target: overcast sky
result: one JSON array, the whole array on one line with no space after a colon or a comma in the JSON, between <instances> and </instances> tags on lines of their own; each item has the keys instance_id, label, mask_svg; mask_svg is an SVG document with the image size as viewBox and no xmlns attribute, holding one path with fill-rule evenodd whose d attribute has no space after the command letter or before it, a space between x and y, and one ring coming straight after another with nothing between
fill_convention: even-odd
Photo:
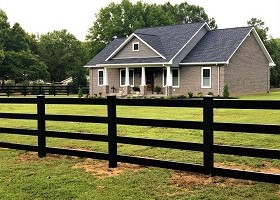
<instances>
[{"instance_id":1,"label":"overcast sky","mask_svg":"<svg viewBox=\"0 0 280 200\"><path fill-rule=\"evenodd\" d=\"M101 8L106 6L111 2L121 2L121 0L0 0L0 8L5 11L12 26L16 22L20 23L25 30L30 33L35 33L44 34L56 30L66 29L80 40L84 41L89 28L92 26L94 20L94 16ZM215 18L219 28L226 28L231 27L246 26L248 20L253 17L262 19L267 27L269 27L269 35L275 38L280 38L280 0L188 0L186 1L190 4L198 5L204 8L209 17ZM142 2L163 4L168 0L144 0ZM169 0L172 4L184 2L185 0ZM139 0L129 0L135 2Z\"/></svg>"}]
</instances>

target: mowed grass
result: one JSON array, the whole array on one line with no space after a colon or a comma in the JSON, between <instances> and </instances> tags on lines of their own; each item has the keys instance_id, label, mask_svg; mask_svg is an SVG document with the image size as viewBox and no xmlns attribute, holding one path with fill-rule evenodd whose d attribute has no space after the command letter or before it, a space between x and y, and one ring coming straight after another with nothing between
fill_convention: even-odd
<instances>
[{"instance_id":1,"label":"mowed grass","mask_svg":"<svg viewBox=\"0 0 280 200\"><path fill-rule=\"evenodd\" d=\"M107 169L108 162L90 159L50 155L40 160L35 153L5 149L0 149L0 199L280 199L280 185L230 179L218 177L210 177L165 169L120 164L118 169ZM202 143L202 131L198 130L130 126L118 125L118 135L123 136ZM139 118L202 121L202 109L194 108L164 108L117 106L117 116ZM118 144L118 153L124 155L131 155L199 164L202 164L202 153L198 152L175 150L169 149ZM263 110L214 109L214 121L221 122L262 124L280 124L280 111ZM221 132L214 132L214 139L217 144L276 149L280 149L280 135L274 135ZM234 168L268 172L280 174L280 160L275 160L223 155L215 155L215 165ZM46 105L46 114L55 114L101 116L107 116L107 110L106 106L64 105ZM107 125L94 123L54 122L47 121L47 130L78 132L89 134L107 134ZM108 148L107 143L76 140L47 138L47 146L61 147L92 150L106 153ZM25 105L1 104L0 113L12 112L17 113L36 113L36 105ZM1 119L0 127L11 127L36 129L36 121L30 120L21 120ZM38 140L34 137L14 135L1 133L0 141L36 145ZM278 90L269 94L240 97L244 99L268 99L280 100L280 94Z\"/></svg>"}]
</instances>

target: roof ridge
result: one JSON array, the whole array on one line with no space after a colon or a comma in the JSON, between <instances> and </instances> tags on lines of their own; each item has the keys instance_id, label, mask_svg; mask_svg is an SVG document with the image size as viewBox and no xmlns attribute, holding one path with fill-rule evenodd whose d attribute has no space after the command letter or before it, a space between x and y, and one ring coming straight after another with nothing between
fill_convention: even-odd
<instances>
[{"instance_id":1,"label":"roof ridge","mask_svg":"<svg viewBox=\"0 0 280 200\"><path fill-rule=\"evenodd\" d=\"M137 34L146 35L160 37L157 35L153 34L141 33L136 33L138 32L134 33Z\"/></svg>"},{"instance_id":2,"label":"roof ridge","mask_svg":"<svg viewBox=\"0 0 280 200\"><path fill-rule=\"evenodd\" d=\"M217 29L213 29L209 32L215 31L222 30L234 29L243 28L253 28L253 26L241 26L239 27L225 28Z\"/></svg>"},{"instance_id":3,"label":"roof ridge","mask_svg":"<svg viewBox=\"0 0 280 200\"><path fill-rule=\"evenodd\" d=\"M178 26L186 25L195 24L202 24L206 23L203 21L201 22L197 22L185 23L177 24L163 25L151 27L147 27L139 28L135 30L135 34L138 30L147 29L159 28L163 27Z\"/></svg>"}]
</instances>

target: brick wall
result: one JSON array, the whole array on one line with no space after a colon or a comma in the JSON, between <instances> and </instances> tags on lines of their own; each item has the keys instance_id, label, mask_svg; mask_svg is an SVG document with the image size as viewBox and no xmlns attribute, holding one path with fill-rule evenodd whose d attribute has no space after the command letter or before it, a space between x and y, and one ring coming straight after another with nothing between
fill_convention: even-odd
<instances>
[{"instance_id":1,"label":"brick wall","mask_svg":"<svg viewBox=\"0 0 280 200\"><path fill-rule=\"evenodd\" d=\"M243 43L230 60L229 65L225 67L225 78L224 83L228 85L229 89L230 95L251 94L258 93L264 93L269 91L269 64L266 58L254 37L252 33L251 36L248 36Z\"/></svg>"}]
</instances>

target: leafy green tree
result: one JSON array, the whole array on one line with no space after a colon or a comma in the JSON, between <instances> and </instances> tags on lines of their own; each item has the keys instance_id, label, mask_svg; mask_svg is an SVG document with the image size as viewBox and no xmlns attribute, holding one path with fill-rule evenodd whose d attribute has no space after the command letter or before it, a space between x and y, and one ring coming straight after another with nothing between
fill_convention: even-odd
<instances>
[{"instance_id":1,"label":"leafy green tree","mask_svg":"<svg viewBox=\"0 0 280 200\"><path fill-rule=\"evenodd\" d=\"M256 30L259 36L264 43L265 45L267 41L268 40L268 36L267 33L269 29L269 28L265 26L265 23L260 19L256 18L251 18L247 23L249 26L253 26Z\"/></svg>"},{"instance_id":2,"label":"leafy green tree","mask_svg":"<svg viewBox=\"0 0 280 200\"><path fill-rule=\"evenodd\" d=\"M15 52L24 51L28 51L29 49L29 40L28 42L29 37L27 33L23 30L19 23L15 23L11 29L10 29L9 33L9 37L6 43L5 48L6 51L17 51Z\"/></svg>"},{"instance_id":3,"label":"leafy green tree","mask_svg":"<svg viewBox=\"0 0 280 200\"><path fill-rule=\"evenodd\" d=\"M205 11L203 7L198 6L194 5L191 5L186 2L180 3L182 4L177 4L173 5L169 2L168 2L163 5L162 6L163 10L170 16L172 16L173 20L176 24L180 23L184 23L201 22L201 21L206 22L208 23L210 27L214 29L218 27L214 18L209 18Z\"/></svg>"},{"instance_id":4,"label":"leafy green tree","mask_svg":"<svg viewBox=\"0 0 280 200\"><path fill-rule=\"evenodd\" d=\"M39 52L40 56L47 66L51 77L51 81L53 82L61 81L69 77L73 71L75 71L79 68L83 68L83 67L87 60L87 58L84 46L80 41L76 39L74 35L70 33L65 30L57 31L50 32L40 37L39 48Z\"/></svg>"},{"instance_id":5,"label":"leafy green tree","mask_svg":"<svg viewBox=\"0 0 280 200\"><path fill-rule=\"evenodd\" d=\"M273 86L278 87L280 86L280 38L276 38L278 39L272 39L268 41L266 46L272 58L276 65L277 66L272 67L271 70L270 78L271 82L271 85L275 85Z\"/></svg>"},{"instance_id":6,"label":"leafy green tree","mask_svg":"<svg viewBox=\"0 0 280 200\"><path fill-rule=\"evenodd\" d=\"M0 9L0 49L4 49L6 44L6 42L9 37L8 33L10 28L10 24L9 24L7 15L6 14L3 10Z\"/></svg>"},{"instance_id":7,"label":"leafy green tree","mask_svg":"<svg viewBox=\"0 0 280 200\"><path fill-rule=\"evenodd\" d=\"M111 42L115 36L120 37L131 34L137 29L143 27L150 27L164 25L168 25L182 23L196 22L207 21L213 29L217 27L214 18L209 19L203 8L198 6L192 5L186 3L177 4L173 5L169 2L165 4L161 5L144 3L141 0L133 4L128 0L122 0L122 2L118 4L116 3L111 3L106 7L103 8L95 15L96 19L91 27L87 36L87 40L89 43L91 57L95 55L105 47L105 45Z\"/></svg>"},{"instance_id":8,"label":"leafy green tree","mask_svg":"<svg viewBox=\"0 0 280 200\"><path fill-rule=\"evenodd\" d=\"M25 51L18 52L12 51L6 51L5 54L5 58L2 62L0 70L0 78L3 80L12 79L16 81L17 82L22 82L26 81L42 79L43 80L48 80L49 78L49 74L47 70L47 66L39 59L39 57L29 52Z\"/></svg>"}]
</instances>

